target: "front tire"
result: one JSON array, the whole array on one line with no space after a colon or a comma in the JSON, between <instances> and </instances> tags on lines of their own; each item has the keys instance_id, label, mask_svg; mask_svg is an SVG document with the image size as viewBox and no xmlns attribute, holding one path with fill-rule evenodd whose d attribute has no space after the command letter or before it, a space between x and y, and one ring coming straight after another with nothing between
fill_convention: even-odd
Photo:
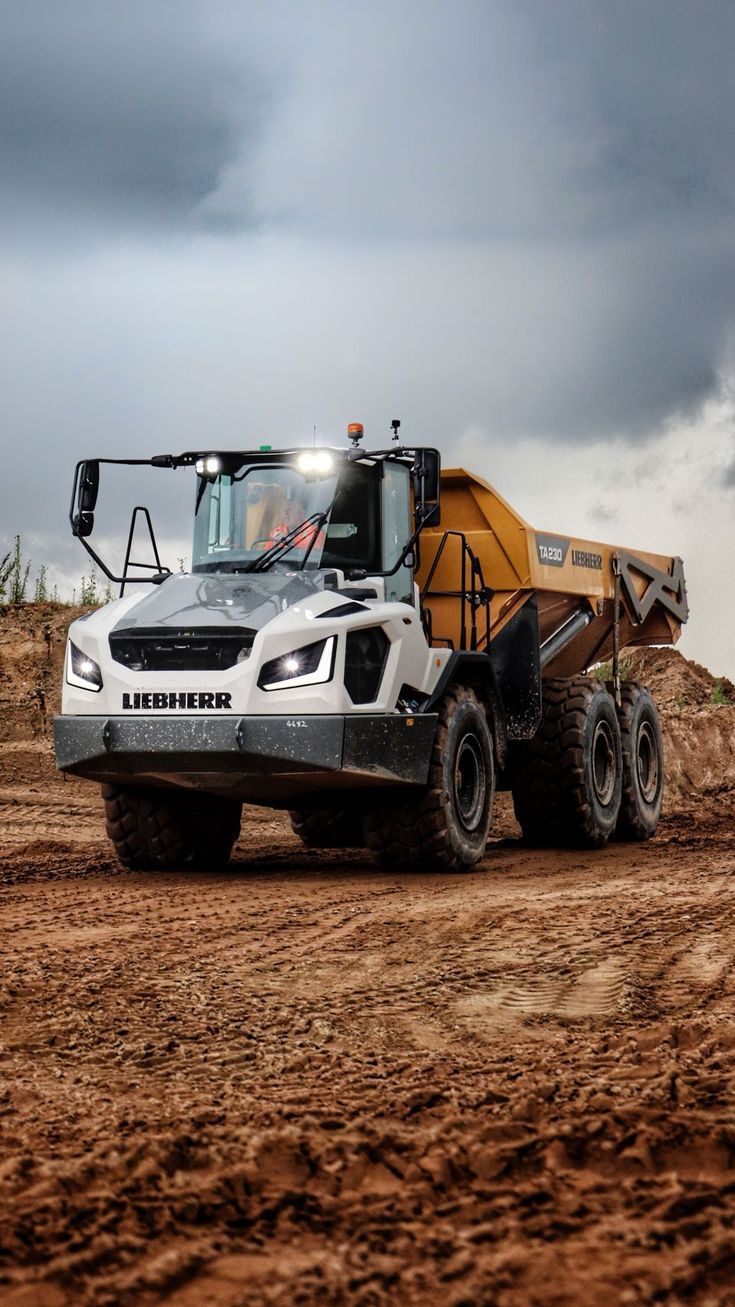
<instances>
[{"instance_id":1,"label":"front tire","mask_svg":"<svg viewBox=\"0 0 735 1307\"><path fill-rule=\"evenodd\" d=\"M239 833L242 805L234 800L195 791L183 791L103 785L102 794L104 802L107 833L123 866L136 870L159 870L217 868L226 864Z\"/></svg>"},{"instance_id":2,"label":"front tire","mask_svg":"<svg viewBox=\"0 0 735 1307\"><path fill-rule=\"evenodd\" d=\"M384 865L418 867L455 872L469 869L483 858L492 816L494 788L493 741L484 708L471 687L457 686L446 694L441 704L427 787L415 797L376 805L364 818L366 844Z\"/></svg>"}]
</instances>

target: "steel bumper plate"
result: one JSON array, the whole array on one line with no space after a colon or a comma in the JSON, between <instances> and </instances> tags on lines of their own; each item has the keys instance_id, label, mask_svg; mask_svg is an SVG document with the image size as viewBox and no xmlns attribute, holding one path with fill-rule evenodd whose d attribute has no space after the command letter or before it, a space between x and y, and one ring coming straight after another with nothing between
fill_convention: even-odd
<instances>
[{"instance_id":1,"label":"steel bumper plate","mask_svg":"<svg viewBox=\"0 0 735 1307\"><path fill-rule=\"evenodd\" d=\"M347 773L366 784L391 782L419 785L426 784L437 719L436 714L401 715L359 714L351 715L313 715L302 718L278 716L163 717L59 716L54 719L56 762L60 770L100 780L153 776L172 778L192 773L263 777Z\"/></svg>"}]
</instances>

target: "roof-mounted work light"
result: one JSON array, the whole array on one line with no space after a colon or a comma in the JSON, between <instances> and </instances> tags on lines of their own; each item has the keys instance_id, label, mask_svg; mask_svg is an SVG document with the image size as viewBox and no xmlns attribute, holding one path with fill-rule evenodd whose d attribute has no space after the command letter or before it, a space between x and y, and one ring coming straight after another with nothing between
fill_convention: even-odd
<instances>
[{"instance_id":1,"label":"roof-mounted work light","mask_svg":"<svg viewBox=\"0 0 735 1307\"><path fill-rule=\"evenodd\" d=\"M195 469L199 476L213 478L218 476L222 470L222 461L218 455L208 455L196 460Z\"/></svg>"},{"instance_id":2,"label":"roof-mounted work light","mask_svg":"<svg viewBox=\"0 0 735 1307\"><path fill-rule=\"evenodd\" d=\"M330 476L334 469L334 458L328 450L306 450L297 458L297 464L299 471L308 476Z\"/></svg>"}]
</instances>

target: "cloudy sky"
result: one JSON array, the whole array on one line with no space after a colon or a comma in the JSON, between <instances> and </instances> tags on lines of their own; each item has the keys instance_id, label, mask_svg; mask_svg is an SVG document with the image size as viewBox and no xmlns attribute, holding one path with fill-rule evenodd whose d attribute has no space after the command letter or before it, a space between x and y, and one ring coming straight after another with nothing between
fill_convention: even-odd
<instances>
[{"instance_id":1,"label":"cloudy sky","mask_svg":"<svg viewBox=\"0 0 735 1307\"><path fill-rule=\"evenodd\" d=\"M0 402L3 454L1 544L20 531L35 562L45 561L65 588L82 572L85 557L65 524L73 462L89 454L137 456L200 446L310 441L314 425L324 442L340 440L347 421L363 420L369 437L383 441L395 415L407 439L439 444L446 460L482 472L537 526L684 556L693 615L680 648L718 672L735 676L735 148L735 7L730 0L345 0L239 0L5 0L0 8ZM189 490L154 472L157 494L182 513L178 537L186 540Z\"/></svg>"}]
</instances>

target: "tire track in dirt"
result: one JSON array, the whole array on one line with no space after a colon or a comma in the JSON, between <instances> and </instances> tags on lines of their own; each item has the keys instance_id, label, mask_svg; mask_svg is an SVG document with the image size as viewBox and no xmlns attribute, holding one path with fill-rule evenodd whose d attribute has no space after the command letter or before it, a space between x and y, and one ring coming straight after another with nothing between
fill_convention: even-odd
<instances>
[{"instance_id":1,"label":"tire track in dirt","mask_svg":"<svg viewBox=\"0 0 735 1307\"><path fill-rule=\"evenodd\" d=\"M5 614L2 638L0 840L0 1305L14 1307L281 1306L301 1305L567 1307L656 1303L735 1307L734 985L735 915L733 709L708 707L713 679L666 649L638 652L665 708L668 819L650 847L613 846L598 854L521 850L504 795L482 871L463 878L384 874L362 854L310 853L296 845L284 816L247 809L232 869L203 877L132 876L112 861L95 788L55 781L47 734L61 677L65 613Z\"/></svg>"},{"instance_id":2,"label":"tire track in dirt","mask_svg":"<svg viewBox=\"0 0 735 1307\"><path fill-rule=\"evenodd\" d=\"M165 1303L260 1304L458 1304L491 1301L510 1307L558 1303L724 1301L735 1215L735 1133L730 1122L735 1075L731 965L735 936L734 855L704 829L632 850L617 845L598 855L532 852L507 843L491 846L481 872L461 877L384 874L360 855L309 855L293 841L285 818L248 812L231 870L198 876L136 875L114 869L102 839L98 810L40 794L41 822L58 822L28 847L0 847L4 892L0 1032L0 1302L27 1306L46 1292L57 1307Z\"/></svg>"}]
</instances>

